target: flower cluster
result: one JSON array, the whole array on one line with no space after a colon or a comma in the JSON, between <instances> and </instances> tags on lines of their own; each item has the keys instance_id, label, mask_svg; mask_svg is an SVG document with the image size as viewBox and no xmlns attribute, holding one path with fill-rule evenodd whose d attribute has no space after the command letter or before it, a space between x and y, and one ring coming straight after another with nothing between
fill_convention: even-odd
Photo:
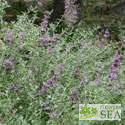
<instances>
[{"instance_id":1,"label":"flower cluster","mask_svg":"<svg viewBox=\"0 0 125 125\"><path fill-rule=\"evenodd\" d=\"M4 41L8 44L12 44L13 42L13 35L11 30L7 30L5 33L4 37Z\"/></svg>"},{"instance_id":2,"label":"flower cluster","mask_svg":"<svg viewBox=\"0 0 125 125\"><path fill-rule=\"evenodd\" d=\"M20 44L19 46L21 50L22 49L24 44L25 33L23 32L19 32L18 36Z\"/></svg>"},{"instance_id":3,"label":"flower cluster","mask_svg":"<svg viewBox=\"0 0 125 125\"><path fill-rule=\"evenodd\" d=\"M110 34L110 33L108 28L105 29L103 34L104 38L109 38Z\"/></svg>"},{"instance_id":4,"label":"flower cluster","mask_svg":"<svg viewBox=\"0 0 125 125\"><path fill-rule=\"evenodd\" d=\"M49 80L48 80L45 82L40 90L40 94L41 92L42 94L48 91L48 89L54 85L54 81L51 79Z\"/></svg>"},{"instance_id":5,"label":"flower cluster","mask_svg":"<svg viewBox=\"0 0 125 125\"><path fill-rule=\"evenodd\" d=\"M58 64L60 65L56 65L58 66L56 67L52 77L43 84L38 88L38 95L41 95L48 92L49 88L52 88L56 83L59 78L60 74L64 71L64 65L62 64Z\"/></svg>"},{"instance_id":6,"label":"flower cluster","mask_svg":"<svg viewBox=\"0 0 125 125\"><path fill-rule=\"evenodd\" d=\"M107 90L111 91L113 88L113 84L111 83L110 82L107 86Z\"/></svg>"},{"instance_id":7,"label":"flower cluster","mask_svg":"<svg viewBox=\"0 0 125 125\"><path fill-rule=\"evenodd\" d=\"M113 61L110 72L108 76L109 81L112 81L116 79L117 77L117 72L119 64L120 64L121 56L120 52L117 50L115 55Z\"/></svg>"},{"instance_id":8,"label":"flower cluster","mask_svg":"<svg viewBox=\"0 0 125 125\"><path fill-rule=\"evenodd\" d=\"M41 31L47 31L49 20L49 13L50 12L46 11L44 13L44 19L43 17L41 24L40 22Z\"/></svg>"},{"instance_id":9,"label":"flower cluster","mask_svg":"<svg viewBox=\"0 0 125 125\"><path fill-rule=\"evenodd\" d=\"M50 45L55 45L56 44L58 39L59 39L59 36L56 34L55 34L52 36L50 36L46 33L44 33L39 39L38 41L40 46L43 47L48 47Z\"/></svg>"},{"instance_id":10,"label":"flower cluster","mask_svg":"<svg viewBox=\"0 0 125 125\"><path fill-rule=\"evenodd\" d=\"M76 103L76 102L78 99L78 93L76 88L72 88L70 92L69 99L70 103L72 104Z\"/></svg>"},{"instance_id":11,"label":"flower cluster","mask_svg":"<svg viewBox=\"0 0 125 125\"><path fill-rule=\"evenodd\" d=\"M104 26L101 26L101 27L97 29L97 34L100 35L105 38L109 38L110 37L110 33L108 27Z\"/></svg>"},{"instance_id":12,"label":"flower cluster","mask_svg":"<svg viewBox=\"0 0 125 125\"><path fill-rule=\"evenodd\" d=\"M47 46L51 43L57 43L55 42L59 39L59 35L57 34L53 34L53 36L51 36L49 35L47 30L48 28L49 20L50 16L49 11L45 11L44 14L44 18L43 18L41 23L40 24L40 28L42 32L42 34L39 38L38 41L40 46L47 47L49 47Z\"/></svg>"},{"instance_id":13,"label":"flower cluster","mask_svg":"<svg viewBox=\"0 0 125 125\"><path fill-rule=\"evenodd\" d=\"M17 84L12 84L9 88L10 91L14 92L18 92L19 90L19 86L15 85Z\"/></svg>"},{"instance_id":14,"label":"flower cluster","mask_svg":"<svg viewBox=\"0 0 125 125\"><path fill-rule=\"evenodd\" d=\"M52 54L53 50L53 48L48 48L47 52L49 53L47 54Z\"/></svg>"},{"instance_id":15,"label":"flower cluster","mask_svg":"<svg viewBox=\"0 0 125 125\"><path fill-rule=\"evenodd\" d=\"M78 18L79 12L79 8L77 4L74 4L78 1L76 0L65 0L65 9L64 16L66 24L70 27L74 24L75 24Z\"/></svg>"},{"instance_id":16,"label":"flower cluster","mask_svg":"<svg viewBox=\"0 0 125 125\"><path fill-rule=\"evenodd\" d=\"M18 37L19 37L19 41L22 42L24 41L25 33L23 32L19 32Z\"/></svg>"},{"instance_id":17,"label":"flower cluster","mask_svg":"<svg viewBox=\"0 0 125 125\"><path fill-rule=\"evenodd\" d=\"M45 101L42 105L42 107L43 111L48 112L52 111L51 110L50 104L49 101Z\"/></svg>"},{"instance_id":18,"label":"flower cluster","mask_svg":"<svg viewBox=\"0 0 125 125\"><path fill-rule=\"evenodd\" d=\"M103 26L102 26L97 30L97 34L99 35L99 42L98 47L102 49L103 48L106 46L107 42L107 40L110 36L110 32L108 28L109 27Z\"/></svg>"},{"instance_id":19,"label":"flower cluster","mask_svg":"<svg viewBox=\"0 0 125 125\"><path fill-rule=\"evenodd\" d=\"M76 78L79 78L81 73L80 70L80 69L81 68L77 67L75 68L73 73Z\"/></svg>"},{"instance_id":20,"label":"flower cluster","mask_svg":"<svg viewBox=\"0 0 125 125\"><path fill-rule=\"evenodd\" d=\"M40 95L44 94L48 92L49 88L51 88L56 84L57 80L57 76L55 74L53 77L48 80L43 84L41 84L43 85L38 88L38 95Z\"/></svg>"},{"instance_id":21,"label":"flower cluster","mask_svg":"<svg viewBox=\"0 0 125 125\"><path fill-rule=\"evenodd\" d=\"M83 86L84 86L84 83L85 85L88 81L88 75L85 73L84 73L80 81L80 85Z\"/></svg>"},{"instance_id":22,"label":"flower cluster","mask_svg":"<svg viewBox=\"0 0 125 125\"><path fill-rule=\"evenodd\" d=\"M3 67L4 67L6 71L10 71L12 69L13 63L12 59L5 59L3 62Z\"/></svg>"},{"instance_id":23,"label":"flower cluster","mask_svg":"<svg viewBox=\"0 0 125 125\"><path fill-rule=\"evenodd\" d=\"M45 34L41 36L38 41L40 46L47 47L50 41L50 36L49 38L48 34Z\"/></svg>"},{"instance_id":24,"label":"flower cluster","mask_svg":"<svg viewBox=\"0 0 125 125\"><path fill-rule=\"evenodd\" d=\"M47 0L37 0L36 3L37 1L37 6L41 8L43 7L46 1Z\"/></svg>"}]
</instances>

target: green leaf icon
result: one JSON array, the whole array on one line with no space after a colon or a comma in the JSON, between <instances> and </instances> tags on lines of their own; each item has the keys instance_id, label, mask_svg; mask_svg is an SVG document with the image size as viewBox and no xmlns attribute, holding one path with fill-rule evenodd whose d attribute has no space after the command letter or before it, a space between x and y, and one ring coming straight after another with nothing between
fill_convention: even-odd
<instances>
[{"instance_id":1,"label":"green leaf icon","mask_svg":"<svg viewBox=\"0 0 125 125\"><path fill-rule=\"evenodd\" d=\"M82 111L81 109L80 114L84 114L85 115L90 114L90 109L91 108L87 107L87 105L83 106L85 107L81 107Z\"/></svg>"},{"instance_id":2,"label":"green leaf icon","mask_svg":"<svg viewBox=\"0 0 125 125\"><path fill-rule=\"evenodd\" d=\"M92 114L96 114L97 113L97 109L92 107L92 108L91 112L92 110Z\"/></svg>"}]
</instances>

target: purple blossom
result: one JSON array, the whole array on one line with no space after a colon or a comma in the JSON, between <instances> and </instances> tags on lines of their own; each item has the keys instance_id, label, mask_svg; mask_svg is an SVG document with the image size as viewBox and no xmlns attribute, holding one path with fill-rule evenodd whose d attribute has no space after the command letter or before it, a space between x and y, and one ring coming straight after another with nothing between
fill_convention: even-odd
<instances>
[{"instance_id":1,"label":"purple blossom","mask_svg":"<svg viewBox=\"0 0 125 125\"><path fill-rule=\"evenodd\" d=\"M60 39L60 35L59 34L55 34L50 38L50 42L54 44L55 44L58 42L56 41Z\"/></svg>"},{"instance_id":2,"label":"purple blossom","mask_svg":"<svg viewBox=\"0 0 125 125\"><path fill-rule=\"evenodd\" d=\"M83 78L81 79L80 84L82 86L86 83L88 82L88 75L87 74L83 74Z\"/></svg>"},{"instance_id":3,"label":"purple blossom","mask_svg":"<svg viewBox=\"0 0 125 125\"><path fill-rule=\"evenodd\" d=\"M13 35L11 30L7 30L9 31L6 31L4 38L5 42L8 44L12 44L13 40Z\"/></svg>"},{"instance_id":4,"label":"purple blossom","mask_svg":"<svg viewBox=\"0 0 125 125\"><path fill-rule=\"evenodd\" d=\"M53 87L55 85L56 81L56 78L55 80L53 76L52 78L51 78L45 82L42 86L39 87L38 91L38 95L41 95L47 93L49 89Z\"/></svg>"},{"instance_id":5,"label":"purple blossom","mask_svg":"<svg viewBox=\"0 0 125 125\"><path fill-rule=\"evenodd\" d=\"M72 88L70 92L69 99L70 103L72 104L76 103L76 102L78 99L78 93L76 88Z\"/></svg>"},{"instance_id":6,"label":"purple blossom","mask_svg":"<svg viewBox=\"0 0 125 125\"><path fill-rule=\"evenodd\" d=\"M23 32L19 32L18 36L20 44L19 48L22 49L24 44L23 41L24 43L25 33Z\"/></svg>"},{"instance_id":7,"label":"purple blossom","mask_svg":"<svg viewBox=\"0 0 125 125\"><path fill-rule=\"evenodd\" d=\"M43 7L45 0L37 0L37 3L38 7Z\"/></svg>"},{"instance_id":8,"label":"purple blossom","mask_svg":"<svg viewBox=\"0 0 125 125\"><path fill-rule=\"evenodd\" d=\"M74 76L78 78L79 76L80 78L80 68L78 67L77 66L74 70L73 75L74 73Z\"/></svg>"},{"instance_id":9,"label":"purple blossom","mask_svg":"<svg viewBox=\"0 0 125 125\"><path fill-rule=\"evenodd\" d=\"M49 20L48 22L49 18L49 13L50 12L46 11L44 13L44 19L43 17L42 21L40 25L42 31L46 31L48 27L48 24Z\"/></svg>"},{"instance_id":10,"label":"purple blossom","mask_svg":"<svg viewBox=\"0 0 125 125\"><path fill-rule=\"evenodd\" d=\"M110 83L107 85L107 88L110 92L113 88L113 85L114 84Z\"/></svg>"},{"instance_id":11,"label":"purple blossom","mask_svg":"<svg viewBox=\"0 0 125 125\"><path fill-rule=\"evenodd\" d=\"M112 81L116 79L117 77L117 73L118 67L120 64L121 56L119 51L117 50L115 55L113 61L110 72L108 76L109 81Z\"/></svg>"},{"instance_id":12,"label":"purple blossom","mask_svg":"<svg viewBox=\"0 0 125 125\"><path fill-rule=\"evenodd\" d=\"M44 34L40 37L38 41L41 47L42 46L47 47L50 43L53 44L57 43L56 42L59 38L59 37L55 35L51 37L52 36L50 36L46 33ZM49 48L49 50L50 50L50 49ZM52 49L51 48L51 50L52 50Z\"/></svg>"},{"instance_id":13,"label":"purple blossom","mask_svg":"<svg viewBox=\"0 0 125 125\"><path fill-rule=\"evenodd\" d=\"M78 18L79 14L79 8L77 3L76 5L77 0L65 0L65 10L64 14L65 22L69 27L73 26L73 24L75 24Z\"/></svg>"},{"instance_id":14,"label":"purple blossom","mask_svg":"<svg viewBox=\"0 0 125 125\"><path fill-rule=\"evenodd\" d=\"M12 59L5 59L3 62L3 67L4 67L6 71L10 71L12 69L13 63Z\"/></svg>"},{"instance_id":15,"label":"purple blossom","mask_svg":"<svg viewBox=\"0 0 125 125\"><path fill-rule=\"evenodd\" d=\"M19 32L18 36L21 43L22 42L23 42L25 37L25 33L23 32Z\"/></svg>"},{"instance_id":16,"label":"purple blossom","mask_svg":"<svg viewBox=\"0 0 125 125\"><path fill-rule=\"evenodd\" d=\"M65 9L69 9L74 5L77 0L65 0Z\"/></svg>"},{"instance_id":17,"label":"purple blossom","mask_svg":"<svg viewBox=\"0 0 125 125\"><path fill-rule=\"evenodd\" d=\"M53 50L52 48L48 48L47 52L48 50L48 54L52 54Z\"/></svg>"},{"instance_id":18,"label":"purple blossom","mask_svg":"<svg viewBox=\"0 0 125 125\"><path fill-rule=\"evenodd\" d=\"M109 81L112 81L116 79L117 77L117 72L110 72L108 79L109 77Z\"/></svg>"},{"instance_id":19,"label":"purple blossom","mask_svg":"<svg viewBox=\"0 0 125 125\"><path fill-rule=\"evenodd\" d=\"M109 30L108 29L107 27L103 33L105 34L103 34L104 38L109 38L110 34Z\"/></svg>"},{"instance_id":20,"label":"purple blossom","mask_svg":"<svg viewBox=\"0 0 125 125\"><path fill-rule=\"evenodd\" d=\"M106 27L103 25L102 24L101 28L98 29L98 33L102 33L100 34L105 38L109 38L110 37L110 33L108 27Z\"/></svg>"},{"instance_id":21,"label":"purple blossom","mask_svg":"<svg viewBox=\"0 0 125 125\"><path fill-rule=\"evenodd\" d=\"M48 90L48 86L45 85L47 84L40 86L38 89L38 95L40 95L45 94Z\"/></svg>"},{"instance_id":22,"label":"purple blossom","mask_svg":"<svg viewBox=\"0 0 125 125\"><path fill-rule=\"evenodd\" d=\"M52 80L56 82L59 78L59 74L54 74L52 78Z\"/></svg>"},{"instance_id":23,"label":"purple blossom","mask_svg":"<svg viewBox=\"0 0 125 125\"><path fill-rule=\"evenodd\" d=\"M44 47L48 46L50 39L50 37L46 34L45 34L41 37L40 37L38 41L39 41L40 45L40 46L44 46Z\"/></svg>"},{"instance_id":24,"label":"purple blossom","mask_svg":"<svg viewBox=\"0 0 125 125\"><path fill-rule=\"evenodd\" d=\"M48 81L47 79L46 86L48 86L49 89L49 87L53 87L53 86L55 82L53 79L49 79Z\"/></svg>"},{"instance_id":25,"label":"purple blossom","mask_svg":"<svg viewBox=\"0 0 125 125\"><path fill-rule=\"evenodd\" d=\"M10 91L14 92L18 92L19 91L19 87L15 84L12 84L9 88Z\"/></svg>"},{"instance_id":26,"label":"purple blossom","mask_svg":"<svg viewBox=\"0 0 125 125\"><path fill-rule=\"evenodd\" d=\"M82 87L85 83L84 79L83 78L80 82L80 84Z\"/></svg>"},{"instance_id":27,"label":"purple blossom","mask_svg":"<svg viewBox=\"0 0 125 125\"><path fill-rule=\"evenodd\" d=\"M54 73L54 75L49 79L41 85L40 86L38 89L38 95L41 95L47 93L49 89L55 86L57 81L59 78L60 73L63 71L64 67L61 63L58 68L59 68L59 70L58 74Z\"/></svg>"},{"instance_id":28,"label":"purple blossom","mask_svg":"<svg viewBox=\"0 0 125 125\"><path fill-rule=\"evenodd\" d=\"M97 85L98 85L102 82L100 80L100 76L97 72L96 74L96 79L94 80L94 84Z\"/></svg>"},{"instance_id":29,"label":"purple blossom","mask_svg":"<svg viewBox=\"0 0 125 125\"><path fill-rule=\"evenodd\" d=\"M42 104L42 109L47 112L51 110L50 105L51 104L47 101Z\"/></svg>"}]
</instances>

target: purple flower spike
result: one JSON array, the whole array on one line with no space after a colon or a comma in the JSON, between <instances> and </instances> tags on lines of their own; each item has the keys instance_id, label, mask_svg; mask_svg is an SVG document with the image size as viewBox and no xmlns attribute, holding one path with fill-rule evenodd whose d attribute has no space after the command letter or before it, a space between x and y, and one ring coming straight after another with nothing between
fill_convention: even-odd
<instances>
[{"instance_id":1,"label":"purple flower spike","mask_svg":"<svg viewBox=\"0 0 125 125\"><path fill-rule=\"evenodd\" d=\"M19 32L18 36L21 43L22 42L24 41L25 33L23 32Z\"/></svg>"},{"instance_id":2,"label":"purple flower spike","mask_svg":"<svg viewBox=\"0 0 125 125\"><path fill-rule=\"evenodd\" d=\"M39 89L38 94L41 95L47 92L48 90L48 86L44 85L43 84L42 88Z\"/></svg>"},{"instance_id":3,"label":"purple flower spike","mask_svg":"<svg viewBox=\"0 0 125 125\"><path fill-rule=\"evenodd\" d=\"M112 81L116 79L117 77L117 73L115 73L111 72L109 75L109 80Z\"/></svg>"},{"instance_id":4,"label":"purple flower spike","mask_svg":"<svg viewBox=\"0 0 125 125\"><path fill-rule=\"evenodd\" d=\"M23 32L19 32L18 36L20 44L19 47L21 50L23 48L24 44L25 33Z\"/></svg>"},{"instance_id":5,"label":"purple flower spike","mask_svg":"<svg viewBox=\"0 0 125 125\"><path fill-rule=\"evenodd\" d=\"M52 48L48 48L48 54L52 54L53 50Z\"/></svg>"},{"instance_id":6,"label":"purple flower spike","mask_svg":"<svg viewBox=\"0 0 125 125\"><path fill-rule=\"evenodd\" d=\"M104 38L109 38L110 34L109 30L107 28L104 32L104 36L103 34Z\"/></svg>"},{"instance_id":7,"label":"purple flower spike","mask_svg":"<svg viewBox=\"0 0 125 125\"><path fill-rule=\"evenodd\" d=\"M5 34L4 39L7 44L12 44L13 42L13 36L11 31L9 29Z\"/></svg>"},{"instance_id":8,"label":"purple flower spike","mask_svg":"<svg viewBox=\"0 0 125 125\"><path fill-rule=\"evenodd\" d=\"M52 80L56 82L59 78L59 74L57 75L58 74L54 74L52 78Z\"/></svg>"},{"instance_id":9,"label":"purple flower spike","mask_svg":"<svg viewBox=\"0 0 125 125\"><path fill-rule=\"evenodd\" d=\"M80 77L80 68L78 67L74 69L74 73L73 73L75 77Z\"/></svg>"},{"instance_id":10,"label":"purple flower spike","mask_svg":"<svg viewBox=\"0 0 125 125\"><path fill-rule=\"evenodd\" d=\"M48 46L50 39L48 35L46 34L43 35L43 36L39 38L39 40L40 46L44 46L44 47Z\"/></svg>"},{"instance_id":11,"label":"purple flower spike","mask_svg":"<svg viewBox=\"0 0 125 125\"><path fill-rule=\"evenodd\" d=\"M113 85L114 84L110 83L107 85L107 88L110 92L113 88Z\"/></svg>"},{"instance_id":12,"label":"purple flower spike","mask_svg":"<svg viewBox=\"0 0 125 125\"><path fill-rule=\"evenodd\" d=\"M43 18L41 23L40 26L42 31L46 31L47 30L49 21L48 22L49 18L49 13L50 12L46 11L44 13L44 18Z\"/></svg>"},{"instance_id":13,"label":"purple flower spike","mask_svg":"<svg viewBox=\"0 0 125 125\"><path fill-rule=\"evenodd\" d=\"M76 103L77 99L78 101L78 96L77 89L76 88L72 88L70 92L69 99L70 103L72 104Z\"/></svg>"},{"instance_id":14,"label":"purple flower spike","mask_svg":"<svg viewBox=\"0 0 125 125\"><path fill-rule=\"evenodd\" d=\"M80 84L82 87L85 83L84 79L83 78L80 82Z\"/></svg>"},{"instance_id":15,"label":"purple flower spike","mask_svg":"<svg viewBox=\"0 0 125 125\"><path fill-rule=\"evenodd\" d=\"M42 104L42 109L47 112L50 112L51 106L50 108L50 103L47 101Z\"/></svg>"},{"instance_id":16,"label":"purple flower spike","mask_svg":"<svg viewBox=\"0 0 125 125\"><path fill-rule=\"evenodd\" d=\"M54 81L51 79L46 82L46 86L51 87L53 86Z\"/></svg>"},{"instance_id":17,"label":"purple flower spike","mask_svg":"<svg viewBox=\"0 0 125 125\"><path fill-rule=\"evenodd\" d=\"M9 87L10 91L14 92L18 92L19 91L19 87L15 84L13 84Z\"/></svg>"},{"instance_id":18,"label":"purple flower spike","mask_svg":"<svg viewBox=\"0 0 125 125\"><path fill-rule=\"evenodd\" d=\"M46 81L42 86L40 84L40 87L38 89L38 95L41 95L47 93L49 89L53 87L56 83L57 77L56 79L54 75L53 77Z\"/></svg>"},{"instance_id":19,"label":"purple flower spike","mask_svg":"<svg viewBox=\"0 0 125 125\"><path fill-rule=\"evenodd\" d=\"M121 55L119 51L116 51L116 53L114 57L113 61L110 72L108 76L108 78L110 82L116 79L117 78L117 74L118 66L120 65Z\"/></svg>"},{"instance_id":20,"label":"purple flower spike","mask_svg":"<svg viewBox=\"0 0 125 125\"><path fill-rule=\"evenodd\" d=\"M4 67L6 71L10 71L12 69L13 63L11 59L5 59L3 62L3 67Z\"/></svg>"},{"instance_id":21,"label":"purple flower spike","mask_svg":"<svg viewBox=\"0 0 125 125\"><path fill-rule=\"evenodd\" d=\"M74 0L64 0L65 2L65 6L64 10L65 8L64 15L65 23L70 27L74 25L72 24L75 24L79 17L78 18L79 12L79 7L77 6L79 6L76 2L78 1Z\"/></svg>"}]
</instances>

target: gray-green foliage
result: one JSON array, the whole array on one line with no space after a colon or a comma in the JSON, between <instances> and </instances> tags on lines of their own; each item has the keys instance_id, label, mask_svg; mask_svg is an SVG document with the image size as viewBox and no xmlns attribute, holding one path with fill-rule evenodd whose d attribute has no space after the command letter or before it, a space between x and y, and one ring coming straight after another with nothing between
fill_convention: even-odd
<instances>
[{"instance_id":1,"label":"gray-green foliage","mask_svg":"<svg viewBox=\"0 0 125 125\"><path fill-rule=\"evenodd\" d=\"M7 7L8 7L8 3L5 1L0 0L0 21L2 21L3 16L5 13L4 9Z\"/></svg>"}]
</instances>

